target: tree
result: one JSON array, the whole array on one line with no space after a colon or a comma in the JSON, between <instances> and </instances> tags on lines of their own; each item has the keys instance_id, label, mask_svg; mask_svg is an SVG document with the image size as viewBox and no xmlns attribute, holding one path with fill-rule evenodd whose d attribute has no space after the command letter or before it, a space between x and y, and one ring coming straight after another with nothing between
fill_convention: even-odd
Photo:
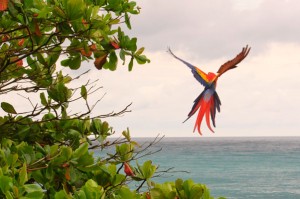
<instances>
[{"instance_id":1,"label":"tree","mask_svg":"<svg viewBox=\"0 0 300 199\"><path fill-rule=\"evenodd\" d=\"M146 64L150 60L143 54L144 48L137 48L137 39L128 37L121 27L131 29L130 16L139 14L140 9L134 1L124 0L0 0L0 95L18 93L33 105L20 113L12 102L1 101L1 108L4 113L0 118L0 197L13 198L189 198L210 198L209 192L205 185L197 184L190 180L184 181L178 180L174 183L156 184L151 181L158 167L149 160L140 165L137 160L134 168L132 161L137 159L151 144L143 149L130 136L129 128L122 132L123 137L112 141L108 139L115 131L103 118L110 117L126 113L129 105L119 112L102 115L90 116L98 101L91 106L88 101L90 95L99 89L95 82L88 80L84 85L72 87L72 82L85 75L90 69L80 74L73 76L65 74L61 69L65 67L75 71L81 68L81 64L86 61L92 61L97 69L116 70L120 59L130 72L135 61L139 64ZM70 104L81 100L87 111L76 113L69 112ZM140 182L139 188L135 189L130 188L127 184L131 181ZM95 148L100 148L104 155L98 158L92 153ZM110 147L115 147L114 154L105 154L105 150ZM35 104L30 100L36 96L40 97L39 102ZM140 189L146 184L146 192Z\"/></svg>"}]
</instances>

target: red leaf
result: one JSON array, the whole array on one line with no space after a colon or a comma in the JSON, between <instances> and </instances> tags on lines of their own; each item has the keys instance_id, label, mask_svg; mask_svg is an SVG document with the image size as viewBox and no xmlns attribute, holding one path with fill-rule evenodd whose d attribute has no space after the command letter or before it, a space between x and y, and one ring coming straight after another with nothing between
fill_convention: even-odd
<instances>
[{"instance_id":1,"label":"red leaf","mask_svg":"<svg viewBox=\"0 0 300 199\"><path fill-rule=\"evenodd\" d=\"M65 177L67 181L70 181L71 178L70 173L70 167L66 167L66 170Z\"/></svg>"},{"instance_id":2,"label":"red leaf","mask_svg":"<svg viewBox=\"0 0 300 199\"><path fill-rule=\"evenodd\" d=\"M124 171L127 176L134 176L134 174L131 168L128 163L125 162L124 165Z\"/></svg>"},{"instance_id":3,"label":"red leaf","mask_svg":"<svg viewBox=\"0 0 300 199\"><path fill-rule=\"evenodd\" d=\"M70 166L69 163L65 163L61 165L63 168L69 167Z\"/></svg>"},{"instance_id":4,"label":"red leaf","mask_svg":"<svg viewBox=\"0 0 300 199\"><path fill-rule=\"evenodd\" d=\"M0 0L0 11L4 11L7 10L8 6L8 0Z\"/></svg>"},{"instance_id":5,"label":"red leaf","mask_svg":"<svg viewBox=\"0 0 300 199\"><path fill-rule=\"evenodd\" d=\"M110 43L115 49L119 49L120 48L119 44L114 41L111 41Z\"/></svg>"},{"instance_id":6,"label":"red leaf","mask_svg":"<svg viewBox=\"0 0 300 199\"><path fill-rule=\"evenodd\" d=\"M82 24L86 27L89 23L84 19L82 19Z\"/></svg>"},{"instance_id":7,"label":"red leaf","mask_svg":"<svg viewBox=\"0 0 300 199\"><path fill-rule=\"evenodd\" d=\"M35 34L40 37L42 36L39 26L37 22L38 21L34 19L33 21L35 26Z\"/></svg>"},{"instance_id":8,"label":"red leaf","mask_svg":"<svg viewBox=\"0 0 300 199\"><path fill-rule=\"evenodd\" d=\"M25 39L23 38L18 41L18 45L21 46L24 44Z\"/></svg>"},{"instance_id":9,"label":"red leaf","mask_svg":"<svg viewBox=\"0 0 300 199\"><path fill-rule=\"evenodd\" d=\"M149 192L147 192L146 195L146 199L151 199L151 196Z\"/></svg>"},{"instance_id":10,"label":"red leaf","mask_svg":"<svg viewBox=\"0 0 300 199\"><path fill-rule=\"evenodd\" d=\"M90 57L92 55L92 51L90 51L86 52L82 47L80 50L80 51L83 56Z\"/></svg>"},{"instance_id":11,"label":"red leaf","mask_svg":"<svg viewBox=\"0 0 300 199\"><path fill-rule=\"evenodd\" d=\"M24 61L20 60L16 62L16 64L18 67L22 67L23 66L23 62Z\"/></svg>"},{"instance_id":12,"label":"red leaf","mask_svg":"<svg viewBox=\"0 0 300 199\"><path fill-rule=\"evenodd\" d=\"M4 42L8 41L9 38L10 40L10 36L6 34L2 37L2 42ZM0 0L0 1L1 1L2 0Z\"/></svg>"},{"instance_id":13,"label":"red leaf","mask_svg":"<svg viewBox=\"0 0 300 199\"><path fill-rule=\"evenodd\" d=\"M93 51L93 52L97 50L96 44L93 44L89 46L91 51Z\"/></svg>"},{"instance_id":14,"label":"red leaf","mask_svg":"<svg viewBox=\"0 0 300 199\"><path fill-rule=\"evenodd\" d=\"M16 62L15 61L20 58L16 57L14 57L10 60L13 62L15 62L17 67L22 67L23 66L23 62L24 61L20 60Z\"/></svg>"},{"instance_id":15,"label":"red leaf","mask_svg":"<svg viewBox=\"0 0 300 199\"><path fill-rule=\"evenodd\" d=\"M107 58L107 54L106 54L102 56L97 58L96 59L94 63L95 67L99 70L103 68L102 67L106 62L107 61L106 58Z\"/></svg>"}]
</instances>

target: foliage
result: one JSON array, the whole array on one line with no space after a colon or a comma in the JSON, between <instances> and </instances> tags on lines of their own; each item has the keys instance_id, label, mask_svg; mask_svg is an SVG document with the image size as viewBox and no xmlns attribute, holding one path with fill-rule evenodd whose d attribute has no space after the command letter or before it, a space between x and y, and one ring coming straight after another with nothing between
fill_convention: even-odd
<instances>
[{"instance_id":1,"label":"foliage","mask_svg":"<svg viewBox=\"0 0 300 199\"><path fill-rule=\"evenodd\" d=\"M137 48L137 39L129 37L122 29L126 27L131 29L130 17L141 12L134 1L125 0L0 0L0 95L18 93L32 105L21 111L17 109L14 101L1 101L1 109L4 115L0 117L0 198L97 198L205 198L211 198L208 189L203 185L194 183L190 180L184 181L178 180L174 183L157 184L153 182L158 167L149 160L139 164L138 160L151 144L143 148L131 138L129 129L125 130L119 139L112 140L108 138L114 134L114 129L102 118L117 116L128 112L129 105L119 112L113 112L106 114L90 116L100 99L93 105L89 105L89 96L100 89L95 84L89 80L83 85L73 87L72 83L86 74L90 69L76 76L66 75L61 68L65 67L75 71L83 67L82 62L92 61L97 69L105 69L113 71L117 69L119 59L128 66L130 72L133 68L134 61L141 65L150 61L143 53L144 48ZM82 102L82 112L72 113L69 109L70 105L77 101ZM131 182L139 183L136 189L132 188ZM35 104L31 100L37 97L39 102ZM107 148L114 148L113 153L108 153ZM100 152L97 156L93 153L96 149Z\"/></svg>"}]
</instances>

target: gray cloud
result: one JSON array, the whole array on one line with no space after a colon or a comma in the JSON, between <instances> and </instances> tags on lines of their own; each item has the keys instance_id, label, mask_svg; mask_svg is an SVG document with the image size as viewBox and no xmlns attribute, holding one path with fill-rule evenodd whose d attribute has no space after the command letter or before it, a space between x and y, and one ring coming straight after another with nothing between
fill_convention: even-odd
<instances>
[{"instance_id":1,"label":"gray cloud","mask_svg":"<svg viewBox=\"0 0 300 199\"><path fill-rule=\"evenodd\" d=\"M142 9L141 16L133 16L133 30L131 34L138 37L140 45L145 46L152 63L144 66L137 67L133 73L135 83L127 86L131 93L128 97L134 99L133 112L127 117L122 118L122 124L128 122L136 136L154 136L158 132L171 136L198 136L192 133L195 117L191 118L187 123L181 124L191 107L194 99L204 89L193 78L189 71L165 52L168 45L176 52L176 54L200 67L205 71L216 71L220 65L237 54L245 44L249 44L253 49L243 63L236 69L225 75L219 80L217 89L222 101L221 113L217 115L217 127L215 136L288 135L297 135L300 128L297 117L299 111L300 91L297 85L300 85L300 79L298 78L300 61L299 55L300 49L300 28L297 24L300 14L298 10L300 3L295 0L286 1L270 0L243 1L239 0L224 1L220 0L208 1L192 0L188 1L147 0L138 2ZM211 136L203 123L203 130L206 134ZM113 120L115 126L122 126L117 120ZM117 89L109 88L110 93Z\"/></svg>"},{"instance_id":2,"label":"gray cloud","mask_svg":"<svg viewBox=\"0 0 300 199\"><path fill-rule=\"evenodd\" d=\"M173 50L177 55L198 66L205 71L216 71L220 65L237 54L246 43L253 47L248 57L242 62L238 68L227 73L219 79L217 91L222 101L221 113L216 116L217 127L216 134L210 134L204 124L202 125L204 136L294 135L298 135L300 127L298 116L300 109L300 66L300 29L298 23L300 16L299 8L300 4L298 0L233 0L229 1L219 0L205 1L191 0L185 1L159 0L144 0L137 3L143 8L140 16L131 16L133 29L130 34L138 37L139 46L145 46L147 56L151 59L151 63L142 66L134 65L134 70L129 73L126 67L120 65L118 70L114 72L93 70L86 79L99 79L104 88L96 94L88 97L91 102L95 101L107 93L95 110L94 114L102 114L120 110L133 101L132 112L121 118L111 118L107 120L113 125L118 133L130 126L133 136L155 136L159 133L169 136L199 136L192 133L195 117L182 124L192 105L193 101L203 89L185 66L174 59L166 53L167 46L171 46ZM87 67L94 68L93 62L89 62Z\"/></svg>"},{"instance_id":3,"label":"gray cloud","mask_svg":"<svg viewBox=\"0 0 300 199\"><path fill-rule=\"evenodd\" d=\"M196 55L200 58L209 59L227 55L231 55L232 51L240 48L246 44L250 45L256 50L252 53L258 53L265 48L268 43L276 41L285 42L300 42L300 26L296 23L300 16L299 11L299 2L295 0L285 1L273 0L257 1L258 3L254 8L250 6L242 9L237 9L237 1L224 1L220 0L206 1L189 0L184 2L180 1L162 0L147 0L138 2L142 9L140 16L136 16L132 17L134 30L132 34L138 36L141 44L147 47L150 51L163 50L168 46L172 46L175 49L185 50Z\"/></svg>"}]
</instances>

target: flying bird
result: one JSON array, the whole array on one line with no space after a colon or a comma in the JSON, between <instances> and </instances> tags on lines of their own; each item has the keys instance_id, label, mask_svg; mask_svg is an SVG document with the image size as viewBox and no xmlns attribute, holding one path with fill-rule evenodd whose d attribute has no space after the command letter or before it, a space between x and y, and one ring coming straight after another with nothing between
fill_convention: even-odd
<instances>
[{"instance_id":1,"label":"flying bird","mask_svg":"<svg viewBox=\"0 0 300 199\"><path fill-rule=\"evenodd\" d=\"M216 74L211 72L206 73L202 71L202 70L191 64L178 57L172 52L169 47L168 52L175 58L182 62L190 68L194 76L199 83L205 87L203 91L194 101L193 107L189 113L187 118L184 122L188 120L192 116L196 113L199 108L198 115L194 127L194 133L197 128L200 135L202 135L200 127L204 116L205 115L207 127L213 132L214 132L210 124L210 119L211 119L213 126L216 127L215 122L216 111L220 112L220 108L221 102L219 97L216 91L216 87L218 78L227 71L231 69L236 68L239 63L247 56L251 48L247 46L243 48L241 52L233 59L228 61L222 65L220 67Z\"/></svg>"}]
</instances>

